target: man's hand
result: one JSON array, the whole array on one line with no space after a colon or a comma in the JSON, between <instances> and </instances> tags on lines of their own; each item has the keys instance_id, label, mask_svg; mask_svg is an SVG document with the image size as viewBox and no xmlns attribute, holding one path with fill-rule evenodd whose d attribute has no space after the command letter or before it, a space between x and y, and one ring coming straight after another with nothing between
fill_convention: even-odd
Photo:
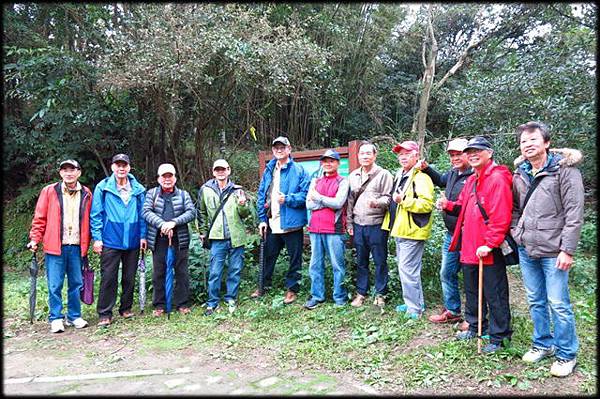
<instances>
[{"instance_id":1,"label":"man's hand","mask_svg":"<svg viewBox=\"0 0 600 399\"><path fill-rule=\"evenodd\" d=\"M394 201L395 202L399 204L402 200L402 195L398 193L394 193L392 197Z\"/></svg>"},{"instance_id":2,"label":"man's hand","mask_svg":"<svg viewBox=\"0 0 600 399\"><path fill-rule=\"evenodd\" d=\"M240 189L238 193L238 203L240 206L244 206L246 204L247 200L247 199L243 190Z\"/></svg>"},{"instance_id":3,"label":"man's hand","mask_svg":"<svg viewBox=\"0 0 600 399\"><path fill-rule=\"evenodd\" d=\"M353 227L347 227L347 231L350 236L353 236Z\"/></svg>"},{"instance_id":4,"label":"man's hand","mask_svg":"<svg viewBox=\"0 0 600 399\"><path fill-rule=\"evenodd\" d=\"M260 235L263 239L266 238L267 227L267 223L263 222L262 221L259 225L259 233Z\"/></svg>"},{"instance_id":5,"label":"man's hand","mask_svg":"<svg viewBox=\"0 0 600 399\"><path fill-rule=\"evenodd\" d=\"M376 200L369 200L368 203L369 207L372 208L378 208L378 205Z\"/></svg>"},{"instance_id":6,"label":"man's hand","mask_svg":"<svg viewBox=\"0 0 600 399\"><path fill-rule=\"evenodd\" d=\"M161 232L164 236L165 235L176 226L175 222L171 221L169 221L164 223L163 223L161 227Z\"/></svg>"},{"instance_id":7,"label":"man's hand","mask_svg":"<svg viewBox=\"0 0 600 399\"><path fill-rule=\"evenodd\" d=\"M446 199L445 194L443 190L440 194L441 194L440 198L436 201L436 208L441 211L442 210L444 210L448 202L447 197Z\"/></svg>"},{"instance_id":8,"label":"man's hand","mask_svg":"<svg viewBox=\"0 0 600 399\"><path fill-rule=\"evenodd\" d=\"M480 258L486 257L492 250L490 247L484 245L479 247L478 247L476 251L476 255Z\"/></svg>"},{"instance_id":9,"label":"man's hand","mask_svg":"<svg viewBox=\"0 0 600 399\"><path fill-rule=\"evenodd\" d=\"M428 168L428 163L424 160L418 160L416 164L415 163L415 168L420 171L422 171L427 168Z\"/></svg>"},{"instance_id":10,"label":"man's hand","mask_svg":"<svg viewBox=\"0 0 600 399\"><path fill-rule=\"evenodd\" d=\"M147 248L147 240L145 239L140 239L140 247L142 251L145 251Z\"/></svg>"},{"instance_id":11,"label":"man's hand","mask_svg":"<svg viewBox=\"0 0 600 399\"><path fill-rule=\"evenodd\" d=\"M557 257L556 266L559 270L567 271L572 267L573 263L573 256L563 251L561 251Z\"/></svg>"},{"instance_id":12,"label":"man's hand","mask_svg":"<svg viewBox=\"0 0 600 399\"><path fill-rule=\"evenodd\" d=\"M285 194L284 194L280 192L279 191L278 201L280 205L284 204L285 200Z\"/></svg>"},{"instance_id":13,"label":"man's hand","mask_svg":"<svg viewBox=\"0 0 600 399\"><path fill-rule=\"evenodd\" d=\"M35 252L37 251L38 245L34 240L31 240L27 245L27 247L30 251Z\"/></svg>"},{"instance_id":14,"label":"man's hand","mask_svg":"<svg viewBox=\"0 0 600 399\"><path fill-rule=\"evenodd\" d=\"M99 255L101 255L103 247L103 242L100 240L96 240L98 241L94 241L93 247L93 251Z\"/></svg>"}]
</instances>

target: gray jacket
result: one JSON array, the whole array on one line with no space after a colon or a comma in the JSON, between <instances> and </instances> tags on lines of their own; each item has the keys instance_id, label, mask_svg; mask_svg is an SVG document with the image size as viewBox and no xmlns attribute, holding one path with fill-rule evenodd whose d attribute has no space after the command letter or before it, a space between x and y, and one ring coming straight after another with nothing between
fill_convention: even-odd
<instances>
[{"instance_id":1,"label":"gray jacket","mask_svg":"<svg viewBox=\"0 0 600 399\"><path fill-rule=\"evenodd\" d=\"M516 167L513 177L513 210L511 224L511 233L517 244L525 247L528 255L532 258L555 257L562 251L572 255L575 253L580 236L583 222L584 200L584 188L581 173L576 167L583 159L580 151L564 148L562 149L550 149L552 158L546 167L536 174L535 179L542 179L528 201L524 209L522 209L525 198L532 181L527 171L531 164L522 157L517 158L514 163Z\"/></svg>"},{"instance_id":2,"label":"gray jacket","mask_svg":"<svg viewBox=\"0 0 600 399\"><path fill-rule=\"evenodd\" d=\"M172 219L176 224L175 231L178 237L180 249L184 249L189 248L190 238L188 226L187 224L196 217L196 212L194 204L188 192L175 187L175 191L173 197L173 209L176 217ZM158 229L167 221L162 219L164 207L164 200L160 194L160 187L156 187L147 191L142 211L142 215L146 221L148 226L147 240L149 248L154 251Z\"/></svg>"},{"instance_id":3,"label":"gray jacket","mask_svg":"<svg viewBox=\"0 0 600 399\"><path fill-rule=\"evenodd\" d=\"M358 198L356 198L361 187L361 167L357 168L349 174L348 178L350 189L348 197L347 212L347 224L350 228L353 223L361 225L381 225L388 208L391 201L391 192L393 187L394 177L389 171L375 164L368 174L370 177L379 169L377 175L367 184L363 193ZM371 200L375 200L378 206L372 209L367 203Z\"/></svg>"}]
</instances>

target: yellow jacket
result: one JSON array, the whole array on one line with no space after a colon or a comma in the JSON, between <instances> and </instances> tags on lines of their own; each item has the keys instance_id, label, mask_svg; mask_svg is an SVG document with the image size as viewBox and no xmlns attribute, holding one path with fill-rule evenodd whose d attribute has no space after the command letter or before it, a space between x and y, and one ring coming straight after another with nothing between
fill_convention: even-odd
<instances>
[{"instance_id":1,"label":"yellow jacket","mask_svg":"<svg viewBox=\"0 0 600 399\"><path fill-rule=\"evenodd\" d=\"M384 218L382 225L382 229L390 231L390 221L393 221L390 236L395 237L422 240L429 238L431 231L433 221L434 195L434 186L430 177L426 174L414 168L411 172L405 185L405 192L404 199L398 204L392 200L390 207ZM399 172L394 179L394 191L398 185L400 178Z\"/></svg>"}]
</instances>

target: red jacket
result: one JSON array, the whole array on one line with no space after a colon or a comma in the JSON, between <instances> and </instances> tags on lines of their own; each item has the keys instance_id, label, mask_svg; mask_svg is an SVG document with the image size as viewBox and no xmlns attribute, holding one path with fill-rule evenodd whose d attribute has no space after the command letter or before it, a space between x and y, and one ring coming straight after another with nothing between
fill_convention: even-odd
<instances>
[{"instance_id":1,"label":"red jacket","mask_svg":"<svg viewBox=\"0 0 600 399\"><path fill-rule=\"evenodd\" d=\"M41 192L37 202L30 232L29 237L37 243L43 242L43 249L45 253L53 255L61 255L63 225L62 220L63 206L61 188L61 182L45 186ZM87 255L90 241L90 215L92 194L89 188L82 185L81 197L79 213L80 227L80 245L82 257Z\"/></svg>"},{"instance_id":2,"label":"red jacket","mask_svg":"<svg viewBox=\"0 0 600 399\"><path fill-rule=\"evenodd\" d=\"M485 245L491 248L498 248L509 231L512 211L512 174L506 166L497 164L490 161L479 174L475 173L467 179L457 201L449 201L445 209L451 212L460 206L457 224L450 244L449 251L460 250L460 259L461 263L477 265L479 260L476 254L476 248ZM479 202L486 212L489 219L487 226L476 202L473 190L475 181ZM482 259L484 265L493 265L493 254L491 253Z\"/></svg>"}]
</instances>

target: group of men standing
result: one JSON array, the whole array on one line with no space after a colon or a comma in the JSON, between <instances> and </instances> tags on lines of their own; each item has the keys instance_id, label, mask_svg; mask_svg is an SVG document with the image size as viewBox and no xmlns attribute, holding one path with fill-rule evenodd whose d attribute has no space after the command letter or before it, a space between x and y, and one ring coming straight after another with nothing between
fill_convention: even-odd
<instances>
[{"instance_id":1,"label":"group of men standing","mask_svg":"<svg viewBox=\"0 0 600 399\"><path fill-rule=\"evenodd\" d=\"M389 273L387 263L389 235L394 237L403 301L395 310L410 318L419 319L425 310L421 274L425 241L430 237L434 208L441 210L447 230L442 247L441 277L444 306L441 313L428 317L432 323L462 322L458 274L463 271L465 298L465 320L455 338L462 340L478 338L478 263L483 262L483 315L481 330L490 339L483 352L492 354L508 344L512 334L506 261L499 247L510 233L518 245L522 274L534 327L532 348L522 357L525 362L536 362L548 356L557 356L550 373L557 376L568 376L575 368L578 345L568 287L568 274L580 236L583 219L583 182L577 166L582 157L578 150L550 150L550 133L545 124L532 121L516 128L521 153L514 172L494 161L492 144L482 136L451 140L446 148L453 168L442 175L420 158L418 143L406 140L393 148L401 167L395 175L376 164L377 146L366 141L359 146L359 167L346 177L339 175L340 154L328 149L320 158L321 168L312 176L292 158L290 141L281 135L272 141L273 158L266 166L256 196L260 235L265 239L264 289L257 289L250 297L259 298L272 286L275 263L285 245L290 261L285 280L285 305L296 301L300 288L303 246L303 229L307 224L311 245L310 275L311 287L305 309L314 309L325 301L325 257L329 258L333 273L333 302L340 307L348 302L345 255L347 232L357 253L356 290L351 306L363 306L370 292L370 258L374 264L374 306L385 307ZM69 284L67 323L81 329L88 323L80 317L79 290L81 286L81 257L86 256L91 234L93 250L101 256L101 282L97 308L100 326L109 326L116 301L119 263L122 262L120 313L123 318L132 318L134 280L139 251L150 247L153 253L154 315L164 314L165 302L164 281L166 248L176 248L174 304L181 314L190 313L188 268L189 222L199 217L201 237L211 250L206 316L218 310L225 258L229 258L225 300L231 313L235 310L244 256L245 232L243 221L250 213L249 202L242 188L229 180L230 167L224 159L213 164L213 177L199 189L196 207L187 191L176 188L175 167L165 163L158 168L158 187L146 191L130 173L130 161L124 153L112 157L112 174L97 185L93 194L77 182L81 168L75 160L64 160L58 168L63 181L44 188L40 194L30 234L32 251L43 241L48 275L51 331L64 331L61 292L65 273ZM435 202L434 186L445 189Z\"/></svg>"}]
</instances>

